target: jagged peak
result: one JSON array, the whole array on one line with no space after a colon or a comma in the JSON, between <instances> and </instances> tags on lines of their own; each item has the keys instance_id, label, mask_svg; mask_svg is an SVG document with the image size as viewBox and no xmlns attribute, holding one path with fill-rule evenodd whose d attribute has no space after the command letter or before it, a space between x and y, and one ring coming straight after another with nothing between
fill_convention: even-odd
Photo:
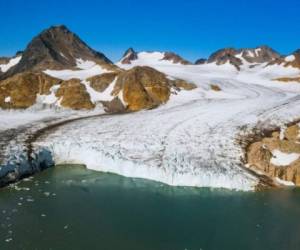
<instances>
[{"instance_id":1,"label":"jagged peak","mask_svg":"<svg viewBox=\"0 0 300 250\"><path fill-rule=\"evenodd\" d=\"M131 47L127 49L123 55L123 57L125 57L129 55L130 54L137 54L135 50Z\"/></svg>"},{"instance_id":2,"label":"jagged peak","mask_svg":"<svg viewBox=\"0 0 300 250\"><path fill-rule=\"evenodd\" d=\"M104 67L108 68L113 66L113 64L103 53L95 51L91 48L74 33L68 29L65 25L59 25L55 26L52 26L44 30L32 39L22 54L22 58L20 62L0 77L1 80L17 73L28 71L41 71L49 69L61 70L62 69L72 69L76 68L78 59L92 61Z\"/></svg>"},{"instance_id":3,"label":"jagged peak","mask_svg":"<svg viewBox=\"0 0 300 250\"><path fill-rule=\"evenodd\" d=\"M138 59L138 55L136 51L132 48L131 47L127 49L124 54L121 60L121 64L131 64L131 61Z\"/></svg>"}]
</instances>

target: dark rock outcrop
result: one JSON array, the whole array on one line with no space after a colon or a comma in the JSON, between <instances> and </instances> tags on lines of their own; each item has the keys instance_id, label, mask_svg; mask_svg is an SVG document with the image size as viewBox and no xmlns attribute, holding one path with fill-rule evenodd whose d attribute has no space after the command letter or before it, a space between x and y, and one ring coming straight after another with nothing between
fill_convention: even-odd
<instances>
[{"instance_id":1,"label":"dark rock outcrop","mask_svg":"<svg viewBox=\"0 0 300 250\"><path fill-rule=\"evenodd\" d=\"M280 54L271 48L267 46L261 46L254 49L242 49L240 53L241 53L241 55L247 62L252 63L267 63L277 59L281 57Z\"/></svg>"},{"instance_id":2,"label":"dark rock outcrop","mask_svg":"<svg viewBox=\"0 0 300 250\"><path fill-rule=\"evenodd\" d=\"M201 65L206 63L207 61L207 59L201 58L195 61L196 66L197 65Z\"/></svg>"},{"instance_id":3,"label":"dark rock outcrop","mask_svg":"<svg viewBox=\"0 0 300 250\"><path fill-rule=\"evenodd\" d=\"M180 56L179 55L172 52L165 52L163 57L162 60L165 60L170 61L176 64L179 64L177 63L184 65L191 65L192 63L184 59Z\"/></svg>"},{"instance_id":4,"label":"dark rock outcrop","mask_svg":"<svg viewBox=\"0 0 300 250\"><path fill-rule=\"evenodd\" d=\"M238 51L236 49L232 48L226 48L217 51L210 56L207 61L207 63L215 63L218 65L222 65L229 62L231 64L237 68L239 70L241 65L243 64L241 59L236 57L236 56L238 53Z\"/></svg>"},{"instance_id":5,"label":"dark rock outcrop","mask_svg":"<svg viewBox=\"0 0 300 250\"><path fill-rule=\"evenodd\" d=\"M216 63L217 65L221 65L229 62L231 64L237 68L240 71L240 67L244 64L243 60L244 60L248 63L253 65L254 64L269 63L280 58L280 54L271 48L267 46L259 46L261 47L253 48L255 49L249 48L241 49L227 48L219 50L214 53L208 58L207 63Z\"/></svg>"},{"instance_id":6,"label":"dark rock outcrop","mask_svg":"<svg viewBox=\"0 0 300 250\"><path fill-rule=\"evenodd\" d=\"M136 53L133 49L134 48L130 48L128 49L127 49L123 56L121 60L121 64L131 64L131 62L137 59L138 59L137 51Z\"/></svg>"}]
</instances>

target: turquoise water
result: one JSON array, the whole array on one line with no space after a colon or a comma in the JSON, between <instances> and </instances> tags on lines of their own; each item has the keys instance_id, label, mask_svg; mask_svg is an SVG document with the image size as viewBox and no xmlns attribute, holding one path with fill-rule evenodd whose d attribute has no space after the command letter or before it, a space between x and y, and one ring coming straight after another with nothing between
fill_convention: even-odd
<instances>
[{"instance_id":1,"label":"turquoise water","mask_svg":"<svg viewBox=\"0 0 300 250\"><path fill-rule=\"evenodd\" d=\"M234 250L260 249L269 250L300 250L300 189L270 191L255 193L248 193L219 190L188 188L176 188L149 181L133 179L91 171L79 166L57 166L20 183L15 187L0 189L0 249L53 249L74 250L78 249L127 250L201 250Z\"/></svg>"}]
</instances>

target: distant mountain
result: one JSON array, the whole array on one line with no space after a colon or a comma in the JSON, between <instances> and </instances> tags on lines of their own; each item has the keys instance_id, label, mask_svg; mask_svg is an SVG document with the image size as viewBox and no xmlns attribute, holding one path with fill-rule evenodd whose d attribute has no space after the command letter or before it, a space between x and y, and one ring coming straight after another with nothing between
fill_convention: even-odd
<instances>
[{"instance_id":1,"label":"distant mountain","mask_svg":"<svg viewBox=\"0 0 300 250\"><path fill-rule=\"evenodd\" d=\"M53 26L43 31L30 42L22 54L22 57L18 64L11 68L4 74L0 78L3 79L18 73L29 71L40 71L48 69L57 69L55 70L70 68L68 69L76 68L78 59L87 60L92 61L104 67L110 68L113 64L105 55L92 49L75 34L70 31L66 26L62 25L60 26Z\"/></svg>"},{"instance_id":2,"label":"distant mountain","mask_svg":"<svg viewBox=\"0 0 300 250\"><path fill-rule=\"evenodd\" d=\"M298 49L290 55L286 56L282 56L282 57L275 59L277 60L272 61L268 64L269 66L272 65L281 65L285 67L289 67L290 66L295 68L299 68L300 70L300 49Z\"/></svg>"},{"instance_id":3,"label":"distant mountain","mask_svg":"<svg viewBox=\"0 0 300 250\"><path fill-rule=\"evenodd\" d=\"M196 86L179 79L170 79L164 74L149 67L136 67L127 71L122 69L115 65L103 54L92 49L77 36L62 25L51 27L43 31L30 42L24 51L11 58L5 57L0 58L0 107L6 109L19 109L28 108L34 105L38 105L42 107L61 107L75 109L93 109L99 104L103 104L108 112L118 112L153 108L168 101L170 95L175 94L182 89L190 90ZM188 62L174 53L137 53L131 48L126 51L121 62L123 64L128 64L141 59L147 64L147 58L157 64L157 59L164 62L188 64Z\"/></svg>"},{"instance_id":4,"label":"distant mountain","mask_svg":"<svg viewBox=\"0 0 300 250\"><path fill-rule=\"evenodd\" d=\"M181 90L190 90L196 87L193 84L173 77L159 71L160 69L167 72L178 72L179 67L184 71L186 65L193 64L173 52L136 52L133 48L129 48L124 54L121 60L115 65L102 53L92 49L75 34L65 26L61 25L48 28L32 39L24 51L18 53L12 57L0 57L0 107L5 109L22 108L27 108L37 104L43 107L61 107L75 109L92 109L99 104L105 106L106 110L110 112L135 111L142 109L153 108L168 101L170 96L175 95ZM264 70L267 66L277 65L300 68L300 49L285 58L268 46L261 46L256 48L237 49L233 48L227 48L216 51L207 59L201 58L194 63L200 67L190 67L194 70L216 70L209 65L222 65L229 64L242 71L247 68L253 68L257 65L264 65L256 70ZM284 78L284 82L290 79Z\"/></svg>"},{"instance_id":5,"label":"distant mountain","mask_svg":"<svg viewBox=\"0 0 300 250\"><path fill-rule=\"evenodd\" d=\"M281 57L281 55L277 52L271 48L267 46L261 46L254 49L244 49L240 50L240 56L245 59L248 63L265 63L270 62L277 59Z\"/></svg>"},{"instance_id":6,"label":"distant mountain","mask_svg":"<svg viewBox=\"0 0 300 250\"><path fill-rule=\"evenodd\" d=\"M163 57L162 60L169 61L176 64L188 65L193 64L187 60L184 59L180 56L179 55L172 52L165 52Z\"/></svg>"},{"instance_id":7,"label":"distant mountain","mask_svg":"<svg viewBox=\"0 0 300 250\"><path fill-rule=\"evenodd\" d=\"M121 59L118 64L125 65L129 65L133 63L134 61L136 64L143 63L153 63L168 62L174 64L191 65L189 64L193 64L187 60L186 60L177 54L172 52L140 52L138 53L131 48L126 51Z\"/></svg>"},{"instance_id":8,"label":"distant mountain","mask_svg":"<svg viewBox=\"0 0 300 250\"><path fill-rule=\"evenodd\" d=\"M213 53L207 60L201 59L197 60L195 64L214 63L218 65L222 65L228 63L240 70L241 66L248 64L254 64L269 63L280 58L281 58L280 54L271 48L267 46L262 46L255 48L247 48L241 49L229 48L221 49Z\"/></svg>"},{"instance_id":9,"label":"distant mountain","mask_svg":"<svg viewBox=\"0 0 300 250\"><path fill-rule=\"evenodd\" d=\"M138 59L138 55L137 52L135 52L132 48L128 48L130 49L127 49L122 58L120 62L122 63L120 64L131 64L131 62Z\"/></svg>"},{"instance_id":10,"label":"distant mountain","mask_svg":"<svg viewBox=\"0 0 300 250\"><path fill-rule=\"evenodd\" d=\"M241 59L236 57L237 54L239 54L239 51L233 48L224 48L226 49L221 49L215 52L208 58L207 63L215 63L218 65L222 65L228 63L232 64L234 66L238 69L240 69L240 66L243 64Z\"/></svg>"},{"instance_id":11,"label":"distant mountain","mask_svg":"<svg viewBox=\"0 0 300 250\"><path fill-rule=\"evenodd\" d=\"M201 59L197 59L195 62L196 65L201 65L206 63L207 61L207 59L203 58L199 58Z\"/></svg>"}]
</instances>

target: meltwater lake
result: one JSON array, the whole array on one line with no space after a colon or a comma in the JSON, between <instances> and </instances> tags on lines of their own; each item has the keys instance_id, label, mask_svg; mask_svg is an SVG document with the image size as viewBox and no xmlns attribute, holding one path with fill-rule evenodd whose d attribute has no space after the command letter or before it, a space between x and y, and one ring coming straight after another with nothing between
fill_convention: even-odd
<instances>
[{"instance_id":1,"label":"meltwater lake","mask_svg":"<svg viewBox=\"0 0 300 250\"><path fill-rule=\"evenodd\" d=\"M55 166L54 167L9 187L0 190L0 249L20 249L39 250L52 249L75 250L79 249L126 250L246 250L294 250L300 248L300 189L275 190L260 192L239 192L217 189L172 187L156 182L138 179L127 178L116 175L97 172L88 170L81 166Z\"/></svg>"}]
</instances>

